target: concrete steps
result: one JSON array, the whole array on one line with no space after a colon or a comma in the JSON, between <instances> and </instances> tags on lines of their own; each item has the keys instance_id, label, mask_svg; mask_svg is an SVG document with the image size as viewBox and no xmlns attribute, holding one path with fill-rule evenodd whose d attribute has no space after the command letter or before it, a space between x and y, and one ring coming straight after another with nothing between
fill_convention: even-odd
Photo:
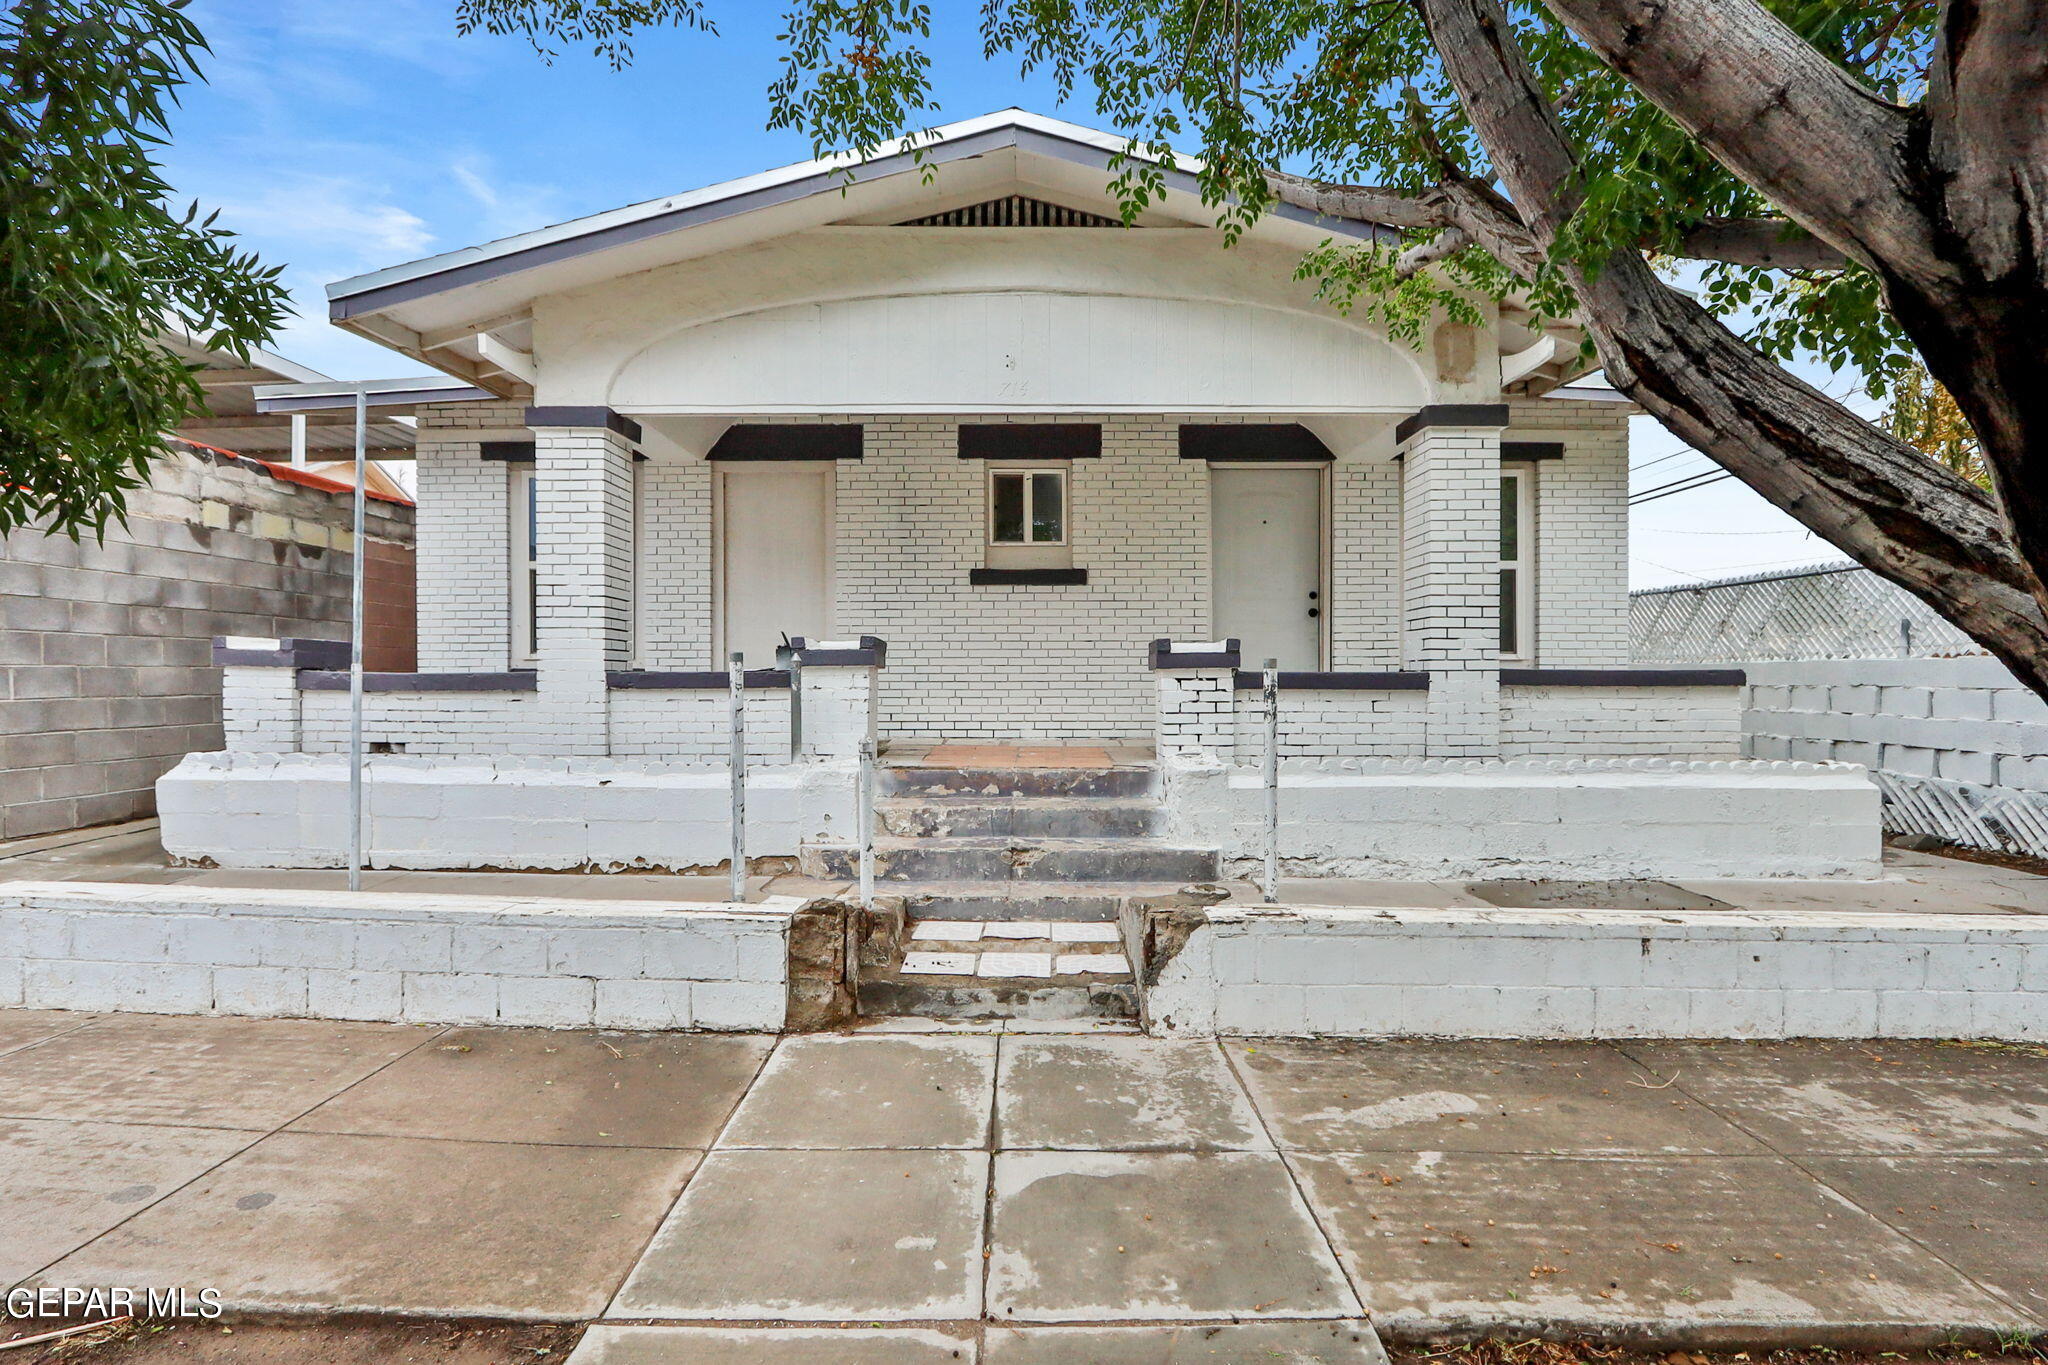
<instances>
[{"instance_id":1,"label":"concrete steps","mask_svg":"<svg viewBox=\"0 0 2048 1365\"><path fill-rule=\"evenodd\" d=\"M1100 881L1174 883L1214 881L1220 874L1219 852L1212 848L1173 847L1138 839L1064 839L1005 836L962 838L903 838L891 836L874 840L875 876L885 882L1082 883ZM799 854L798 872L816 878L846 878L859 876L859 850L851 845L810 845Z\"/></svg>"},{"instance_id":2,"label":"concrete steps","mask_svg":"<svg viewBox=\"0 0 2048 1365\"><path fill-rule=\"evenodd\" d=\"M967 1020L1135 1019L1138 987L1113 922L1125 897L1219 879L1218 850L1170 845L1157 837L1162 820L1153 769L1137 768L891 766L880 771L873 833L877 886L897 908L876 919L876 935L863 947L856 991L861 1014ZM858 847L823 844L804 847L798 865L803 875L832 880L859 876Z\"/></svg>"}]
</instances>

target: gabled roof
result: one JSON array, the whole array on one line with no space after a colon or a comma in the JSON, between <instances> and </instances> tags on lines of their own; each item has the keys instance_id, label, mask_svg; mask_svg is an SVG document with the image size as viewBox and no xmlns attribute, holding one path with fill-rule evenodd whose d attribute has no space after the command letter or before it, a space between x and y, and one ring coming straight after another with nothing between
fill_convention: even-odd
<instances>
[{"instance_id":1,"label":"gabled roof","mask_svg":"<svg viewBox=\"0 0 2048 1365\"><path fill-rule=\"evenodd\" d=\"M726 250L815 225L838 221L877 221L863 216L896 201L924 203L911 218L933 211L924 172L939 167L942 191L954 166L953 182L977 199L1013 191L989 186L1025 178L1060 181L1070 197L1100 199L1115 160L1129 152L1126 138L1015 108L944 126L915 139L916 148L862 158L841 153L627 206L345 279L328 286L331 320L496 392L517 393L526 312L533 298L710 251ZM1307 248L1331 236L1371 238L1391 233L1356 221L1325 218L1293 206L1275 205L1253 230ZM1172 201L1164 208L1174 225L1208 225L1215 215L1199 204L1198 161L1179 157L1160 162ZM990 167L980 175L964 164L979 159Z\"/></svg>"}]
</instances>

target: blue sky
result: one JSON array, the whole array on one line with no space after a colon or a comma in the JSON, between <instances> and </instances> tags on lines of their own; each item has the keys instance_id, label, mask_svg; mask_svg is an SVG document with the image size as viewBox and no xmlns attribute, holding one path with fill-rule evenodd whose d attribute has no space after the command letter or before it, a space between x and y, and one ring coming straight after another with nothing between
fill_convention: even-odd
<instances>
[{"instance_id":1,"label":"blue sky","mask_svg":"<svg viewBox=\"0 0 2048 1365\"><path fill-rule=\"evenodd\" d=\"M267 262L280 264L302 314L276 338L279 352L341 378L416 372L412 362L327 326L322 287L337 278L809 157L811 149L792 133L766 131L766 85L776 77L780 4L751 0L714 2L721 35L657 31L639 39L635 65L617 74L585 53L564 51L550 67L521 39L456 36L452 0L196 0L191 11L213 48L204 83L186 89L163 163L177 191L213 209ZM1640 506L1632 528L1632 577L1638 587L1840 558L1733 480ZM974 24L977 4L941 4L932 53L942 121L1015 105L1093 123L1086 95L1062 108L1048 80L1021 80L1012 62L984 62ZM1683 447L1649 420L1638 419L1633 459L1642 488L1709 466L1697 453L1662 459Z\"/></svg>"}]
</instances>

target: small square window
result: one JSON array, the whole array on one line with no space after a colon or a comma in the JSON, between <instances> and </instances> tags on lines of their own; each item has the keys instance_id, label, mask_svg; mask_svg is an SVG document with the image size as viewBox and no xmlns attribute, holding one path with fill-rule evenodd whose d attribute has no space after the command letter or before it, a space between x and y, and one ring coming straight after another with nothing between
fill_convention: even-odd
<instances>
[{"instance_id":1,"label":"small square window","mask_svg":"<svg viewBox=\"0 0 2048 1365\"><path fill-rule=\"evenodd\" d=\"M1054 546L1066 544L1066 472L1061 470L999 469L990 470L989 515L989 544L999 546Z\"/></svg>"}]
</instances>

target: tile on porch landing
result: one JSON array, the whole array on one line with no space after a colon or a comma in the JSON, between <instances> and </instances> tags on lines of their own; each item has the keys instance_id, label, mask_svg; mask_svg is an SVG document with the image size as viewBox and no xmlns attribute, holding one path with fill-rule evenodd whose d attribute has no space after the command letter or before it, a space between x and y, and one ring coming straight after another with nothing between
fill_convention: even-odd
<instances>
[{"instance_id":1,"label":"tile on porch landing","mask_svg":"<svg viewBox=\"0 0 2048 1365\"><path fill-rule=\"evenodd\" d=\"M1041 952L983 952L979 957L976 974L981 977L1050 977L1053 973L1053 954Z\"/></svg>"}]
</instances>

